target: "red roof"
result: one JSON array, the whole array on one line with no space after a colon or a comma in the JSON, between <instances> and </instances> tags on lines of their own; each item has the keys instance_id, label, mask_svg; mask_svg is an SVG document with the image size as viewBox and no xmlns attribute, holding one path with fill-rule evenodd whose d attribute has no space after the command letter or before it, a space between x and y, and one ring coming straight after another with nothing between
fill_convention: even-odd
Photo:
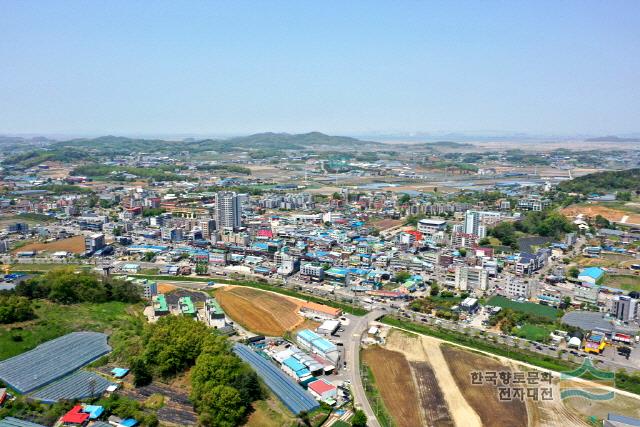
<instances>
[{"instance_id":1,"label":"red roof","mask_svg":"<svg viewBox=\"0 0 640 427\"><path fill-rule=\"evenodd\" d=\"M62 417L62 423L67 424L82 424L88 420L90 416L90 414L82 412L82 405L76 405L67 413Z\"/></svg>"},{"instance_id":2,"label":"red roof","mask_svg":"<svg viewBox=\"0 0 640 427\"><path fill-rule=\"evenodd\" d=\"M271 230L261 229L263 230L258 230L257 235L258 237L262 237L273 238L273 233Z\"/></svg>"},{"instance_id":3,"label":"red roof","mask_svg":"<svg viewBox=\"0 0 640 427\"><path fill-rule=\"evenodd\" d=\"M418 241L423 240L423 234L420 232L416 230L409 230L404 232L407 234L409 234L414 236Z\"/></svg>"},{"instance_id":4,"label":"red roof","mask_svg":"<svg viewBox=\"0 0 640 427\"><path fill-rule=\"evenodd\" d=\"M372 290L365 292L369 295L375 296L390 297L398 297L402 296L402 293L397 291L376 290Z\"/></svg>"},{"instance_id":5,"label":"red roof","mask_svg":"<svg viewBox=\"0 0 640 427\"><path fill-rule=\"evenodd\" d=\"M328 383L323 380L318 380L308 384L308 388L320 395L321 395L329 391L335 390L337 388L336 387Z\"/></svg>"}]
</instances>

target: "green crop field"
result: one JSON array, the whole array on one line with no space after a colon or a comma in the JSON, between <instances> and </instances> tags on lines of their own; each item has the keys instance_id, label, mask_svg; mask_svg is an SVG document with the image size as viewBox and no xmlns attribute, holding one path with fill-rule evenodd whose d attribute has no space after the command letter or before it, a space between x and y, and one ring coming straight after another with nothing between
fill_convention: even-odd
<instances>
[{"instance_id":1,"label":"green crop field","mask_svg":"<svg viewBox=\"0 0 640 427\"><path fill-rule=\"evenodd\" d=\"M524 324L522 327L515 329L515 335L526 339L532 341L537 341L541 342L547 340L549 336L550 331L546 328L538 325L528 324Z\"/></svg>"},{"instance_id":2,"label":"green crop field","mask_svg":"<svg viewBox=\"0 0 640 427\"><path fill-rule=\"evenodd\" d=\"M496 306L507 308L529 314L545 317L552 319L556 319L561 311L552 307L537 304L528 302L516 302L501 296L494 296L487 301L487 305Z\"/></svg>"},{"instance_id":3,"label":"green crop field","mask_svg":"<svg viewBox=\"0 0 640 427\"><path fill-rule=\"evenodd\" d=\"M617 288L622 289L628 291L640 291L640 276L634 275L605 275L604 284L605 286Z\"/></svg>"}]
</instances>

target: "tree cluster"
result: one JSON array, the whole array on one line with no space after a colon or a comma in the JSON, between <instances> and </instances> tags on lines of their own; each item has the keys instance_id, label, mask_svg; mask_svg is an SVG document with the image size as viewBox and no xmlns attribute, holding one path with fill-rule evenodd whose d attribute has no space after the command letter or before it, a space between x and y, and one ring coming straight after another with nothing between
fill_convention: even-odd
<instances>
[{"instance_id":1,"label":"tree cluster","mask_svg":"<svg viewBox=\"0 0 640 427\"><path fill-rule=\"evenodd\" d=\"M192 388L191 397L200 416L200 424L205 425L228 427L239 425L247 413L248 408L252 402L262 397L262 392L257 376L253 370L232 353L228 342L224 337L209 335L204 341L202 350L191 373L191 384Z\"/></svg>"},{"instance_id":2,"label":"tree cluster","mask_svg":"<svg viewBox=\"0 0 640 427\"><path fill-rule=\"evenodd\" d=\"M547 237L559 238L565 233L576 231L576 226L564 216L558 212L551 210L541 211L529 212L523 216L521 220L513 223L509 222L501 222L494 227L488 230L488 234L493 237L499 239L504 246L509 246L515 249L517 248L517 232L521 232L526 234L537 235Z\"/></svg>"},{"instance_id":3,"label":"tree cluster","mask_svg":"<svg viewBox=\"0 0 640 427\"><path fill-rule=\"evenodd\" d=\"M32 299L47 299L53 302L64 304L70 304L83 302L100 303L111 301L117 301L134 303L141 301L140 293L135 284L119 279L100 277L91 272L77 272L70 268L59 268L51 271L41 276L33 277L18 284L15 289L16 295Z\"/></svg>"},{"instance_id":4,"label":"tree cluster","mask_svg":"<svg viewBox=\"0 0 640 427\"><path fill-rule=\"evenodd\" d=\"M230 427L241 424L252 402L262 397L262 392L256 373L232 353L230 344L225 337L217 335L203 324L187 317L167 316L146 327L142 354L132 360L131 367L135 386L141 386L150 383L154 375L168 378L191 368L191 398L200 417L200 424L210 426Z\"/></svg>"},{"instance_id":5,"label":"tree cluster","mask_svg":"<svg viewBox=\"0 0 640 427\"><path fill-rule=\"evenodd\" d=\"M25 321L32 319L36 316L35 315L29 299L24 297L13 295L6 295L0 294L0 324L6 324Z\"/></svg>"},{"instance_id":6,"label":"tree cluster","mask_svg":"<svg viewBox=\"0 0 640 427\"><path fill-rule=\"evenodd\" d=\"M640 168L619 171L610 171L594 173L586 175L562 182L558 186L559 191L581 193L586 195L594 193L599 193L610 192L614 190L633 191L637 192L640 191Z\"/></svg>"}]
</instances>

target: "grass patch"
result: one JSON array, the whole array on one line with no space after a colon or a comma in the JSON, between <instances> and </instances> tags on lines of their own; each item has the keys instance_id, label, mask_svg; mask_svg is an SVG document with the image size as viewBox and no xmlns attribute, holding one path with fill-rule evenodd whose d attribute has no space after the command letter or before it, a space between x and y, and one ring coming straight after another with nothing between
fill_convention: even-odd
<instances>
[{"instance_id":1,"label":"grass patch","mask_svg":"<svg viewBox=\"0 0 640 427\"><path fill-rule=\"evenodd\" d=\"M91 269L94 267L93 265L76 263L57 263L53 264L31 263L20 263L16 264L11 264L11 272L47 272L55 269L62 268L73 267L77 269Z\"/></svg>"},{"instance_id":2,"label":"grass patch","mask_svg":"<svg viewBox=\"0 0 640 427\"><path fill-rule=\"evenodd\" d=\"M544 327L539 325L529 324L524 324L523 326L514 330L516 336L532 341L542 342L548 339L550 330Z\"/></svg>"},{"instance_id":3,"label":"grass patch","mask_svg":"<svg viewBox=\"0 0 640 427\"><path fill-rule=\"evenodd\" d=\"M519 302L511 300L501 296L494 296L487 301L488 305L511 309L517 311L533 315L544 317L551 319L556 319L562 312L559 310L552 307L542 305L528 302Z\"/></svg>"},{"instance_id":4,"label":"grass patch","mask_svg":"<svg viewBox=\"0 0 640 427\"><path fill-rule=\"evenodd\" d=\"M267 399L253 402L252 407L253 411L250 415L244 427L270 427L293 426L297 426L296 417L276 398L271 393Z\"/></svg>"},{"instance_id":5,"label":"grass patch","mask_svg":"<svg viewBox=\"0 0 640 427\"><path fill-rule=\"evenodd\" d=\"M621 263L622 264L629 262L634 260L635 258L631 256L620 254L616 254L606 253L597 258L591 258L582 256L578 256L575 261L579 266L584 267L591 267L593 266L609 268L622 267Z\"/></svg>"},{"instance_id":6,"label":"grass patch","mask_svg":"<svg viewBox=\"0 0 640 427\"><path fill-rule=\"evenodd\" d=\"M310 295L289 289L254 281L226 279L199 277L182 277L154 275L131 275L131 276L149 279L159 281L163 280L172 281L198 282L205 283L212 281L223 284L228 284L240 286L245 286L263 290L275 292L284 295L301 299L307 301L314 302L336 308L338 308L345 312L358 316L362 316L369 312L366 309L346 303L329 300Z\"/></svg>"},{"instance_id":7,"label":"grass patch","mask_svg":"<svg viewBox=\"0 0 640 427\"><path fill-rule=\"evenodd\" d=\"M604 285L610 287L622 289L628 291L640 291L640 276L632 275L610 275L606 274L604 280Z\"/></svg>"},{"instance_id":8,"label":"grass patch","mask_svg":"<svg viewBox=\"0 0 640 427\"><path fill-rule=\"evenodd\" d=\"M61 305L42 300L38 300L34 302L37 318L31 321L0 326L0 361L9 358L29 350L44 342L74 331L94 331L110 333L116 329L122 329L133 326L140 319L133 313L142 309L142 305L135 305L119 302L111 302L100 304L85 303L70 305ZM110 344L115 348L118 343L111 339Z\"/></svg>"}]
</instances>

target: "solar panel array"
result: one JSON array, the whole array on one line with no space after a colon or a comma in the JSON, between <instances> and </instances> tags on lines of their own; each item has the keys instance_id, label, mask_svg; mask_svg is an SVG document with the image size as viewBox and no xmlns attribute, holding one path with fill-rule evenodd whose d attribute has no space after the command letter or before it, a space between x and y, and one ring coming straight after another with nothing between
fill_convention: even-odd
<instances>
[{"instance_id":1,"label":"solar panel array","mask_svg":"<svg viewBox=\"0 0 640 427\"><path fill-rule=\"evenodd\" d=\"M94 397L102 395L108 387L115 384L109 381L97 374L83 370L79 370L71 374L40 389L28 396L32 398L47 403L54 403L63 400L79 400L85 398Z\"/></svg>"},{"instance_id":2,"label":"solar panel array","mask_svg":"<svg viewBox=\"0 0 640 427\"><path fill-rule=\"evenodd\" d=\"M309 392L305 390L292 379L272 363L259 355L246 346L239 344L235 344L233 350L239 357L253 368L266 384L291 411L295 414L305 411L311 411L319 407L318 403Z\"/></svg>"},{"instance_id":3,"label":"solar panel array","mask_svg":"<svg viewBox=\"0 0 640 427\"><path fill-rule=\"evenodd\" d=\"M46 385L70 373L110 352L111 348L107 343L107 336L101 333L91 332L74 332L44 343L29 351L4 361L0 362L0 379L22 394L28 393Z\"/></svg>"}]
</instances>

